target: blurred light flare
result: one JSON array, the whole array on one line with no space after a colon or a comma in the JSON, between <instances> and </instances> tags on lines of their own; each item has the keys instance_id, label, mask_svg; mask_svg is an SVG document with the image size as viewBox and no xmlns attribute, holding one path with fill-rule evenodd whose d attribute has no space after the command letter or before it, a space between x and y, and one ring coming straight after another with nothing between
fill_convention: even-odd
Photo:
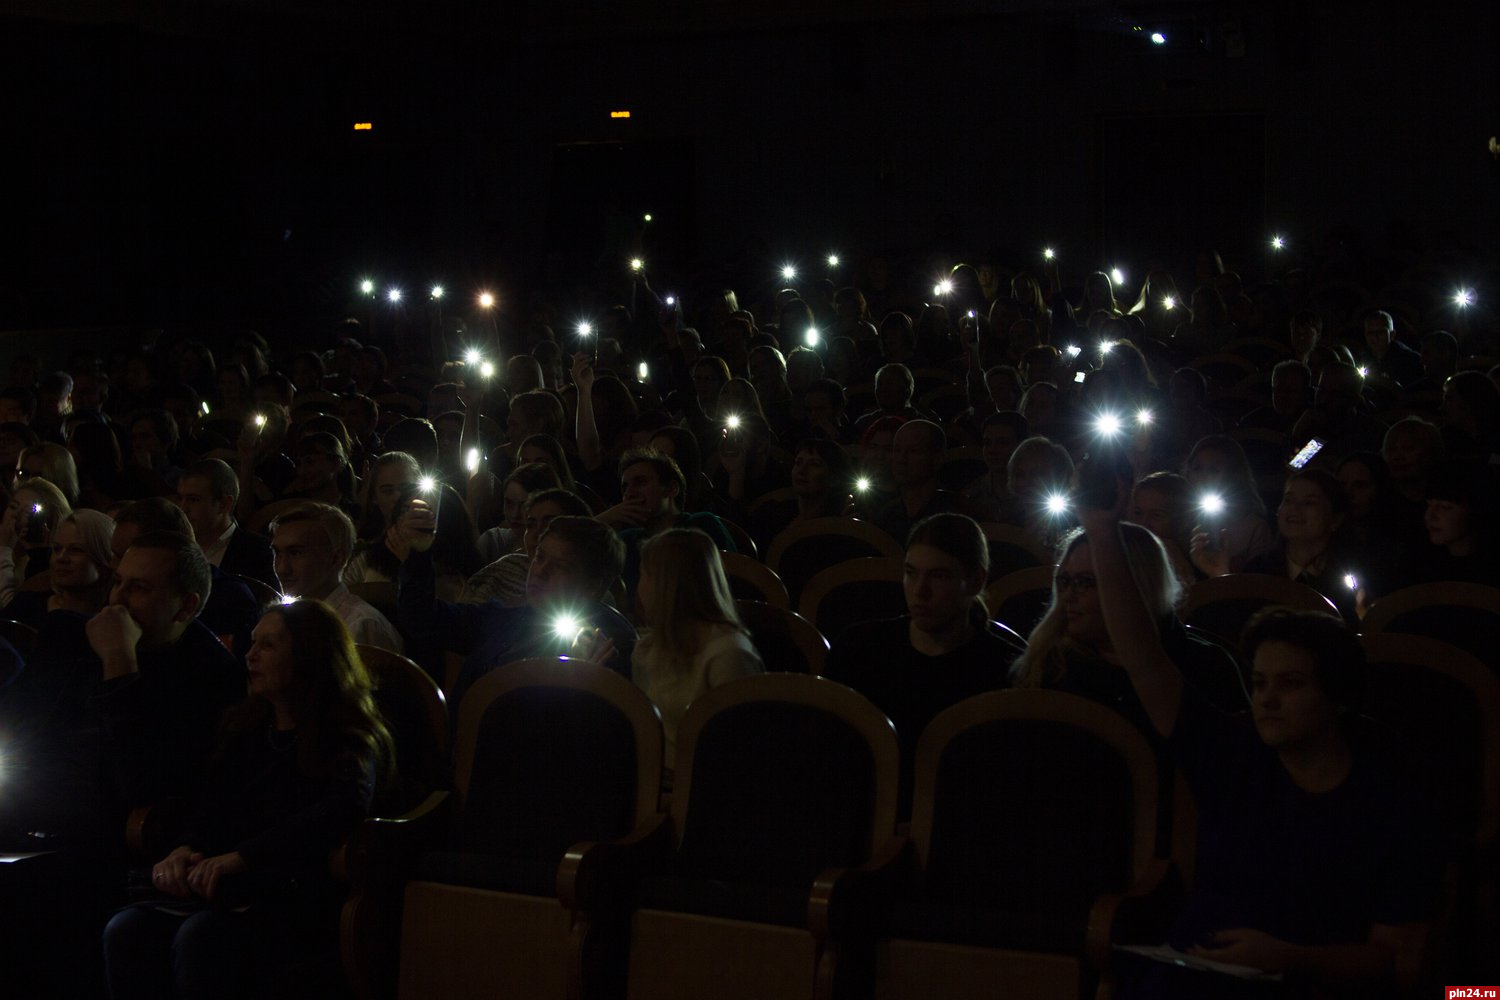
<instances>
[{"instance_id":1,"label":"blurred light flare","mask_svg":"<svg viewBox=\"0 0 1500 1000\"><path fill-rule=\"evenodd\" d=\"M1067 512L1069 505L1068 499L1066 495L1061 493L1053 493L1048 495L1045 502L1047 511L1050 515L1057 516Z\"/></svg>"},{"instance_id":2,"label":"blurred light flare","mask_svg":"<svg viewBox=\"0 0 1500 1000\"><path fill-rule=\"evenodd\" d=\"M488 309L492 308L495 304L495 297L491 293L486 291L479 294L478 299L478 303L481 308Z\"/></svg>"},{"instance_id":3,"label":"blurred light flare","mask_svg":"<svg viewBox=\"0 0 1500 1000\"><path fill-rule=\"evenodd\" d=\"M1220 515L1225 509L1225 502L1223 496L1217 493L1207 493L1200 498L1199 507L1202 512L1211 516Z\"/></svg>"}]
</instances>

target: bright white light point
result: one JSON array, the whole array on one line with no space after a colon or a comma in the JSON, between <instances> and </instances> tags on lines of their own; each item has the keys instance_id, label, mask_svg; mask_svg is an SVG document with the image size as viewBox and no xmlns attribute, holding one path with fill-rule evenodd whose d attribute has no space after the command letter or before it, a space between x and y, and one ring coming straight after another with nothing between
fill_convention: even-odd
<instances>
[{"instance_id":1,"label":"bright white light point","mask_svg":"<svg viewBox=\"0 0 1500 1000\"><path fill-rule=\"evenodd\" d=\"M467 471L471 473L476 472L479 466L480 453L478 448L470 448L467 453L465 463Z\"/></svg>"},{"instance_id":2,"label":"bright white light point","mask_svg":"<svg viewBox=\"0 0 1500 1000\"><path fill-rule=\"evenodd\" d=\"M1068 345L1065 350L1069 357L1076 358L1081 354L1081 348L1077 345Z\"/></svg>"},{"instance_id":3,"label":"bright white light point","mask_svg":"<svg viewBox=\"0 0 1500 1000\"><path fill-rule=\"evenodd\" d=\"M1108 354L1115 345L1113 341L1102 341L1099 346L1100 354Z\"/></svg>"},{"instance_id":4,"label":"bright white light point","mask_svg":"<svg viewBox=\"0 0 1500 1000\"><path fill-rule=\"evenodd\" d=\"M1461 308L1465 308L1473 305L1475 301L1475 297L1473 292L1466 288L1462 288L1455 293L1453 298L1454 304Z\"/></svg>"},{"instance_id":5,"label":"bright white light point","mask_svg":"<svg viewBox=\"0 0 1500 1000\"><path fill-rule=\"evenodd\" d=\"M640 258L632 258L630 261L630 268L634 271L639 271L644 267L644 261Z\"/></svg>"},{"instance_id":6,"label":"bright white light point","mask_svg":"<svg viewBox=\"0 0 1500 1000\"><path fill-rule=\"evenodd\" d=\"M644 222L649 222L653 221L653 217L651 213L645 213L643 217Z\"/></svg>"},{"instance_id":7,"label":"bright white light point","mask_svg":"<svg viewBox=\"0 0 1500 1000\"><path fill-rule=\"evenodd\" d=\"M266 416L263 414L256 414L254 417L254 422L257 428L263 428L266 424Z\"/></svg>"},{"instance_id":8,"label":"bright white light point","mask_svg":"<svg viewBox=\"0 0 1500 1000\"><path fill-rule=\"evenodd\" d=\"M433 299L440 299L444 296L445 290L443 286L439 285L434 285L431 290L430 294Z\"/></svg>"},{"instance_id":9,"label":"bright white light point","mask_svg":"<svg viewBox=\"0 0 1500 1000\"><path fill-rule=\"evenodd\" d=\"M946 295L951 293L953 289L953 283L949 279L944 279L939 281L935 288L935 293L941 295Z\"/></svg>"},{"instance_id":10,"label":"bright white light point","mask_svg":"<svg viewBox=\"0 0 1500 1000\"><path fill-rule=\"evenodd\" d=\"M391 288L387 294L388 300L393 303L401 301L402 293L400 289L396 288Z\"/></svg>"},{"instance_id":11,"label":"bright white light point","mask_svg":"<svg viewBox=\"0 0 1500 1000\"><path fill-rule=\"evenodd\" d=\"M480 365L480 373L481 377L487 379L492 378L495 374L495 367L493 363L489 361L483 361Z\"/></svg>"},{"instance_id":12,"label":"bright white light point","mask_svg":"<svg viewBox=\"0 0 1500 1000\"><path fill-rule=\"evenodd\" d=\"M867 478L861 477L855 482L855 487L858 492L868 492L871 487L870 480Z\"/></svg>"},{"instance_id":13,"label":"bright white light point","mask_svg":"<svg viewBox=\"0 0 1500 1000\"><path fill-rule=\"evenodd\" d=\"M1114 285L1122 285L1126 282L1126 277L1122 270L1117 267L1111 269L1110 276Z\"/></svg>"},{"instance_id":14,"label":"bright white light point","mask_svg":"<svg viewBox=\"0 0 1500 1000\"><path fill-rule=\"evenodd\" d=\"M1139 426L1150 426L1154 418L1152 412L1148 409L1140 409L1136 416L1136 421Z\"/></svg>"},{"instance_id":15,"label":"bright white light point","mask_svg":"<svg viewBox=\"0 0 1500 1000\"><path fill-rule=\"evenodd\" d=\"M804 338L806 345L810 347L814 347L818 345L820 338L820 334L817 328L811 326L805 333Z\"/></svg>"},{"instance_id":16,"label":"bright white light point","mask_svg":"<svg viewBox=\"0 0 1500 1000\"><path fill-rule=\"evenodd\" d=\"M1368 377L1369 369L1365 366L1360 366L1356 369L1361 378L1365 378Z\"/></svg>"},{"instance_id":17,"label":"bright white light point","mask_svg":"<svg viewBox=\"0 0 1500 1000\"><path fill-rule=\"evenodd\" d=\"M835 254L829 254L826 260L829 267L837 267L840 262L839 256Z\"/></svg>"},{"instance_id":18,"label":"bright white light point","mask_svg":"<svg viewBox=\"0 0 1500 1000\"><path fill-rule=\"evenodd\" d=\"M1175 308L1176 304L1175 298L1169 295L1164 297L1162 304L1164 309L1169 311Z\"/></svg>"},{"instance_id":19,"label":"bright white light point","mask_svg":"<svg viewBox=\"0 0 1500 1000\"><path fill-rule=\"evenodd\" d=\"M33 514L38 514L42 513L43 508L42 504L38 503L34 503L31 509Z\"/></svg>"},{"instance_id":20,"label":"bright white light point","mask_svg":"<svg viewBox=\"0 0 1500 1000\"><path fill-rule=\"evenodd\" d=\"M366 279L360 282L360 289L362 293L368 295L374 293L375 285L372 280Z\"/></svg>"},{"instance_id":21,"label":"bright white light point","mask_svg":"<svg viewBox=\"0 0 1500 1000\"><path fill-rule=\"evenodd\" d=\"M1123 428L1123 422L1117 414L1102 414L1096 422L1096 428L1099 433L1105 436L1113 436L1119 434Z\"/></svg>"},{"instance_id":22,"label":"bright white light point","mask_svg":"<svg viewBox=\"0 0 1500 1000\"><path fill-rule=\"evenodd\" d=\"M668 295L665 299L665 304L669 306L674 306L676 303L676 297L673 295Z\"/></svg>"},{"instance_id":23,"label":"bright white light point","mask_svg":"<svg viewBox=\"0 0 1500 1000\"><path fill-rule=\"evenodd\" d=\"M435 488L436 484L435 478L430 476L424 476L419 479L418 486L420 491L424 493L432 492Z\"/></svg>"},{"instance_id":24,"label":"bright white light point","mask_svg":"<svg viewBox=\"0 0 1500 1000\"><path fill-rule=\"evenodd\" d=\"M1064 513L1068 508L1068 500L1066 496L1062 494L1050 494L1046 500L1046 506L1049 513L1053 515L1058 515Z\"/></svg>"},{"instance_id":25,"label":"bright white light point","mask_svg":"<svg viewBox=\"0 0 1500 1000\"><path fill-rule=\"evenodd\" d=\"M1049 247L1043 250L1043 257L1047 260L1053 260L1056 256L1055 250Z\"/></svg>"},{"instance_id":26,"label":"bright white light point","mask_svg":"<svg viewBox=\"0 0 1500 1000\"><path fill-rule=\"evenodd\" d=\"M726 419L726 426L730 429L738 429L741 424L740 416L731 414Z\"/></svg>"},{"instance_id":27,"label":"bright white light point","mask_svg":"<svg viewBox=\"0 0 1500 1000\"><path fill-rule=\"evenodd\" d=\"M1167 40L1165 35L1159 32L1155 32L1151 34L1150 38L1154 45L1164 45Z\"/></svg>"},{"instance_id":28,"label":"bright white light point","mask_svg":"<svg viewBox=\"0 0 1500 1000\"><path fill-rule=\"evenodd\" d=\"M478 302L481 308L489 309L495 305L495 297L491 293L485 292L479 295Z\"/></svg>"},{"instance_id":29,"label":"bright white light point","mask_svg":"<svg viewBox=\"0 0 1500 1000\"><path fill-rule=\"evenodd\" d=\"M649 376L649 370L647 362L642 362L638 364L637 371L639 381L646 381Z\"/></svg>"},{"instance_id":30,"label":"bright white light point","mask_svg":"<svg viewBox=\"0 0 1500 1000\"><path fill-rule=\"evenodd\" d=\"M465 362L469 365L477 365L481 360L481 354L479 350L475 349L469 349L465 354Z\"/></svg>"},{"instance_id":31,"label":"bright white light point","mask_svg":"<svg viewBox=\"0 0 1500 1000\"><path fill-rule=\"evenodd\" d=\"M1359 585L1357 578L1352 574L1345 574L1343 579L1346 587L1351 590L1357 590Z\"/></svg>"},{"instance_id":32,"label":"bright white light point","mask_svg":"<svg viewBox=\"0 0 1500 1000\"><path fill-rule=\"evenodd\" d=\"M556 635L562 638L570 640L575 639L582 626L580 620L576 616L564 614L553 619L553 629Z\"/></svg>"},{"instance_id":33,"label":"bright white light point","mask_svg":"<svg viewBox=\"0 0 1500 1000\"><path fill-rule=\"evenodd\" d=\"M1278 235L1271 238L1271 247L1276 250L1281 250L1285 248L1285 239Z\"/></svg>"},{"instance_id":34,"label":"bright white light point","mask_svg":"<svg viewBox=\"0 0 1500 1000\"><path fill-rule=\"evenodd\" d=\"M788 264L783 266L781 270L781 274L784 279L790 280L795 278L797 273L796 268L792 265Z\"/></svg>"},{"instance_id":35,"label":"bright white light point","mask_svg":"<svg viewBox=\"0 0 1500 1000\"><path fill-rule=\"evenodd\" d=\"M287 606L295 603L298 599L295 595L289 594L283 594L280 598L280 605Z\"/></svg>"},{"instance_id":36,"label":"bright white light point","mask_svg":"<svg viewBox=\"0 0 1500 1000\"><path fill-rule=\"evenodd\" d=\"M201 406L202 412L207 416L210 412L210 404L206 401L202 401Z\"/></svg>"},{"instance_id":37,"label":"bright white light point","mask_svg":"<svg viewBox=\"0 0 1500 1000\"><path fill-rule=\"evenodd\" d=\"M1218 494L1207 494L1201 499L1200 507L1203 512L1210 515L1216 515L1222 513L1225 506L1225 502L1222 496Z\"/></svg>"},{"instance_id":38,"label":"bright white light point","mask_svg":"<svg viewBox=\"0 0 1500 1000\"><path fill-rule=\"evenodd\" d=\"M579 335L585 337L590 336L593 332L591 324L586 322L578 324L577 330Z\"/></svg>"}]
</instances>

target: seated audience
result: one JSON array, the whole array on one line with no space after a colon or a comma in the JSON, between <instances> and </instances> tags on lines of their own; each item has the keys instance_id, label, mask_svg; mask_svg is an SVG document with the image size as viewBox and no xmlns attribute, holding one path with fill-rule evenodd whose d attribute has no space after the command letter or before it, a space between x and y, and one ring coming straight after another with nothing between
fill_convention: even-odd
<instances>
[{"instance_id":1,"label":"seated audience","mask_svg":"<svg viewBox=\"0 0 1500 1000\"><path fill-rule=\"evenodd\" d=\"M370 678L338 616L318 601L302 601L270 611L258 624L249 657L249 697L226 717L217 754L192 819L174 842L178 845L151 867L155 898L126 907L111 920L103 936L108 985L111 998L250 997L280 992L271 985L289 969L336 954L338 917L347 889L329 870L329 856L369 812L380 784L392 781L395 747L374 703Z\"/></svg>"}]
</instances>

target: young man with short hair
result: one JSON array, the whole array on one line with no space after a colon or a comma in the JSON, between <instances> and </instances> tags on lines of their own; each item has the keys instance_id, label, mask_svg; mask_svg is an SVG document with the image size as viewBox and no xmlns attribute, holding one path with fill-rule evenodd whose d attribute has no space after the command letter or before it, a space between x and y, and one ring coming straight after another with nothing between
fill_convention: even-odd
<instances>
[{"instance_id":1,"label":"young man with short hair","mask_svg":"<svg viewBox=\"0 0 1500 1000\"><path fill-rule=\"evenodd\" d=\"M183 471L176 488L176 504L186 514L194 534L209 563L230 574L248 577L274 587L278 586L271 545L268 539L244 530L233 517L240 491L237 473L226 463L217 459L206 459L191 464Z\"/></svg>"},{"instance_id":2,"label":"young man with short hair","mask_svg":"<svg viewBox=\"0 0 1500 1000\"><path fill-rule=\"evenodd\" d=\"M1198 809L1197 868L1192 889L1167 938L1174 947L1198 958L1276 973L1315 989L1385 988L1411 968L1443 870L1441 839L1415 796L1354 742L1344 724L1362 701L1365 678L1364 648L1338 618L1274 608L1251 620L1241 644L1252 665L1252 731L1208 707L1168 656L1130 568L1115 510L1086 510L1081 513L1094 566L1099 604L1113 644L1147 714L1189 783ZM1120 996L1208 996L1230 982L1219 975L1163 964L1144 968Z\"/></svg>"},{"instance_id":3,"label":"young man with short hair","mask_svg":"<svg viewBox=\"0 0 1500 1000\"><path fill-rule=\"evenodd\" d=\"M343 511L329 504L310 502L285 511L273 521L271 527L277 574L284 592L295 598L323 601L339 615L356 643L378 646L399 653L405 652L403 640L391 622L376 608L351 592L343 582L342 575L356 542L354 524Z\"/></svg>"},{"instance_id":4,"label":"young man with short hair","mask_svg":"<svg viewBox=\"0 0 1500 1000\"><path fill-rule=\"evenodd\" d=\"M582 632L591 629L613 642L616 653L610 666L628 677L636 633L628 621L604 600L620 575L625 558L624 545L611 528L591 518L567 516L555 518L541 534L528 570L525 604L510 608L493 599L483 604L451 604L437 599L430 549L435 531L433 512L419 499L398 521L396 535L405 552L399 578L398 621L412 647L422 647L431 654L440 650L465 654L466 660L448 703L455 716L467 687L491 670L523 658L567 653Z\"/></svg>"}]
</instances>

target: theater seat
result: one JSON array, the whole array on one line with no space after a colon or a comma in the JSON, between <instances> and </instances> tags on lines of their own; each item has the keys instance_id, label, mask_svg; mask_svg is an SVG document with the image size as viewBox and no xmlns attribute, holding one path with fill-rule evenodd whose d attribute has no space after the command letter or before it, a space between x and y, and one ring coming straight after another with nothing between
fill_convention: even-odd
<instances>
[{"instance_id":1,"label":"theater seat","mask_svg":"<svg viewBox=\"0 0 1500 1000\"><path fill-rule=\"evenodd\" d=\"M890 722L855 692L822 678L766 673L715 688L692 704L678 731L676 780L667 837L630 868L629 892L639 903L630 918L630 949L624 995L635 1000L786 1000L841 995L859 977L856 965L840 956L838 932L846 918L841 902L850 886L890 866L902 842L894 836L899 754ZM623 876L596 877L595 885Z\"/></svg>"},{"instance_id":2,"label":"theater seat","mask_svg":"<svg viewBox=\"0 0 1500 1000\"><path fill-rule=\"evenodd\" d=\"M888 905L889 938L880 946L876 1000L916 998L1056 998L1092 996L1108 964L1112 943L1159 941L1179 897L1180 881L1171 863L1155 857L1160 776L1147 740L1119 715L1091 701L1056 691L1018 690L981 694L944 711L925 730L919 743L911 836L917 870L909 890Z\"/></svg>"},{"instance_id":3,"label":"theater seat","mask_svg":"<svg viewBox=\"0 0 1500 1000\"><path fill-rule=\"evenodd\" d=\"M498 667L474 685L464 699L459 718L452 793L437 793L407 817L367 821L349 852L355 891L345 911L345 959L376 964L364 979L361 997L446 998L513 996L542 999L580 993L597 970L595 936L577 929L556 895L559 864L571 848L588 841L605 848L651 826L659 801L663 740L658 714L642 692L612 671L564 658L537 658Z\"/></svg>"}]
</instances>

